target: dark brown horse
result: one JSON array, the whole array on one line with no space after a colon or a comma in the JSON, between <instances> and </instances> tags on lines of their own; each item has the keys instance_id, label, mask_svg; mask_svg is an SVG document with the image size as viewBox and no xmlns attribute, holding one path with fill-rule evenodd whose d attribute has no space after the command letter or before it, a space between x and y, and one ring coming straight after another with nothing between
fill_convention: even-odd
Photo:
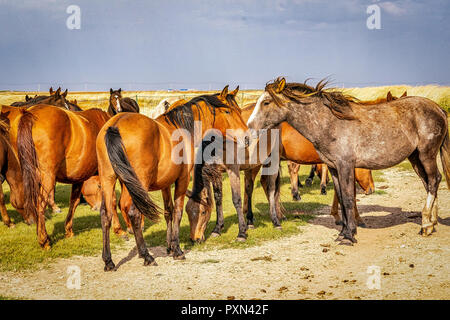
<instances>
[{"instance_id":1,"label":"dark brown horse","mask_svg":"<svg viewBox=\"0 0 450 320\"><path fill-rule=\"evenodd\" d=\"M304 83L286 83L285 78L278 78L274 82L267 84L264 92L260 97L247 125L253 129L272 128L286 121L313 144L323 162L327 164L333 179L342 209L343 227L338 240L348 240L353 244L357 228L354 217L356 212L354 168L377 169L384 169L395 165L407 158L423 182L427 195L427 200L422 213L422 235L427 236L433 232L438 219L437 212L437 190L442 177L437 166L437 155L440 151L442 164L448 187L450 188L450 142L447 115L434 101L420 97L405 97L394 101L372 105L363 105L339 91L325 89L326 82L321 81L314 88Z\"/></svg>"},{"instance_id":2,"label":"dark brown horse","mask_svg":"<svg viewBox=\"0 0 450 320\"><path fill-rule=\"evenodd\" d=\"M137 103L134 99L128 98L129 97L122 98L121 89L115 90L114 91L111 87L110 92L110 101L107 113L111 116L113 116L121 112L130 112L139 113L139 107Z\"/></svg>"},{"instance_id":3,"label":"dark brown horse","mask_svg":"<svg viewBox=\"0 0 450 320\"><path fill-rule=\"evenodd\" d=\"M4 120L0 120L0 210L3 222L7 226L11 228L14 227L14 223L12 223L8 215L5 205L3 190L1 184L6 180L10 187L10 201L13 207L20 213L27 224L32 224L35 219L31 216L27 216L24 211L24 194L22 176L19 161L16 152L14 152L9 140L9 132L8 134L9 127Z\"/></svg>"},{"instance_id":4,"label":"dark brown horse","mask_svg":"<svg viewBox=\"0 0 450 320\"><path fill-rule=\"evenodd\" d=\"M73 111L83 111L80 107L73 103L67 100L66 99L68 92L67 88L62 94L61 92L61 88L59 88L54 92L51 86L49 92L50 96L35 96L34 98L26 99L26 101L15 102L11 104L11 106L20 107L25 107L27 108L37 104L44 104L56 106L65 109Z\"/></svg>"},{"instance_id":5,"label":"dark brown horse","mask_svg":"<svg viewBox=\"0 0 450 320\"><path fill-rule=\"evenodd\" d=\"M220 94L208 95L197 97L184 104L170 108L162 115L155 120L136 113L120 113L109 120L102 129L97 138L97 152L99 173L103 196L101 214L103 237L103 259L106 271L114 270L115 266L112 260L109 242L109 231L112 215L115 210L114 189L117 178L125 185L131 204L127 213L131 221L140 257L144 258L144 265L154 265L155 261L146 248L141 228L141 213L152 220L156 220L160 211L148 195L147 191L162 190L167 228L167 239L168 252L173 252L174 259L184 259L184 254L179 245L179 228L182 215L185 196L189 182L190 172L193 162L193 139L195 121L202 121L201 134L211 128L220 129L224 135L227 128L247 128L240 115L240 110L235 100L238 88L229 94L227 85ZM175 184L174 199L175 205L172 201L171 184Z\"/></svg>"},{"instance_id":6,"label":"dark brown horse","mask_svg":"<svg viewBox=\"0 0 450 320\"><path fill-rule=\"evenodd\" d=\"M44 212L49 200L49 195L54 188L56 181L64 183L72 184L72 189L69 210L65 223L66 237L73 237L72 222L75 209L78 204L83 183L97 172L97 162L95 148L95 140L100 129L109 117L106 112L99 109L94 109L78 112L73 112L47 105L37 105L22 111L18 125L11 127L11 135L12 141L17 141L17 148L23 176L25 195L25 208L26 214L35 217L37 224L38 243L45 249L50 249L50 240L46 232Z\"/></svg>"}]
</instances>

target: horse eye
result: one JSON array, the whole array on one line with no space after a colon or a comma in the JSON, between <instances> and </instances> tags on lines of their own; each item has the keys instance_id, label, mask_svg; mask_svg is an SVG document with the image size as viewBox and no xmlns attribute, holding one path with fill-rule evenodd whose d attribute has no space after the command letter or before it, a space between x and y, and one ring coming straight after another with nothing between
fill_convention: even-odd
<instances>
[{"instance_id":1,"label":"horse eye","mask_svg":"<svg viewBox=\"0 0 450 320\"><path fill-rule=\"evenodd\" d=\"M202 211L201 213L202 215L206 215L206 211Z\"/></svg>"},{"instance_id":2,"label":"horse eye","mask_svg":"<svg viewBox=\"0 0 450 320\"><path fill-rule=\"evenodd\" d=\"M264 101L263 105L268 105L271 103L268 101Z\"/></svg>"},{"instance_id":3,"label":"horse eye","mask_svg":"<svg viewBox=\"0 0 450 320\"><path fill-rule=\"evenodd\" d=\"M227 114L230 114L230 111L228 110L223 111Z\"/></svg>"}]
</instances>

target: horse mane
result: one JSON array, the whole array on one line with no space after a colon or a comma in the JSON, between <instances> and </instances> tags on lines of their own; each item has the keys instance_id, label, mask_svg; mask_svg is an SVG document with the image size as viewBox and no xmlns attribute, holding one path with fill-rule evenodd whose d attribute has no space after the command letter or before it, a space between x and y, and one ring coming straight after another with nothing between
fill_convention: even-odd
<instances>
[{"instance_id":1,"label":"horse mane","mask_svg":"<svg viewBox=\"0 0 450 320\"><path fill-rule=\"evenodd\" d=\"M218 108L224 108L231 109L232 107L228 106L218 99L218 93L211 95L202 95L194 98L187 102L185 102L178 104L176 101L163 115L167 123L173 125L178 128L183 128L187 130L192 133L194 129L194 113L193 109L195 108L203 114L203 109L199 102L204 102L208 108L215 118L215 110ZM227 98L231 105L233 105L231 99L234 99L228 95Z\"/></svg>"},{"instance_id":2,"label":"horse mane","mask_svg":"<svg viewBox=\"0 0 450 320\"><path fill-rule=\"evenodd\" d=\"M4 119L0 119L0 136L6 137L9 142L9 136L8 138L10 126L9 125Z\"/></svg>"},{"instance_id":3,"label":"horse mane","mask_svg":"<svg viewBox=\"0 0 450 320\"><path fill-rule=\"evenodd\" d=\"M328 107L335 117L342 120L353 120L357 119L350 104L351 103L358 103L357 99L351 96L345 94L332 88L326 88L328 82L325 78L321 80L313 87L307 84L308 79L303 83L286 83L285 88L279 93L285 98L297 104L308 104L301 99L314 96L323 100L325 106ZM279 106L283 105L281 99L277 96L276 91L282 79L279 77L272 82L266 84L265 90L270 94L274 101Z\"/></svg>"}]
</instances>

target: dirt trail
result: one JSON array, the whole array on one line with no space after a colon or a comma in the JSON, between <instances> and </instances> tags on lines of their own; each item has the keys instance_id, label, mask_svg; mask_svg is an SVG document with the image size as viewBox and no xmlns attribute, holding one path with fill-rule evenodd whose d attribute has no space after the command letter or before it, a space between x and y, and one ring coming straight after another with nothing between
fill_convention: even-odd
<instances>
[{"instance_id":1,"label":"dirt trail","mask_svg":"<svg viewBox=\"0 0 450 320\"><path fill-rule=\"evenodd\" d=\"M185 261L176 261L165 255L165 248L152 248L151 252L156 258L158 267L144 267L142 260L137 257L133 239L127 244L128 248L113 253L114 261L120 266L116 272L108 273L103 272L103 263L100 256L62 259L36 272L10 273L0 273L0 294L6 296L45 299L260 299L449 299L450 292L450 192L442 182L439 194L439 223L436 233L426 239L418 235L421 220L420 211L424 204L426 195L419 179L412 171L385 170L384 178L388 181L378 184L378 189L385 187L387 194L359 195L358 207L369 228L358 228L358 243L352 247L338 245L334 240L338 234L338 230L328 212L329 208L324 208L310 224L301 227L302 234L270 242L253 248L187 252ZM72 265L79 266L81 270L81 286L79 290L66 288L67 268ZM369 289L366 283L370 275L367 271L369 266L380 267L380 289Z\"/></svg>"}]
</instances>

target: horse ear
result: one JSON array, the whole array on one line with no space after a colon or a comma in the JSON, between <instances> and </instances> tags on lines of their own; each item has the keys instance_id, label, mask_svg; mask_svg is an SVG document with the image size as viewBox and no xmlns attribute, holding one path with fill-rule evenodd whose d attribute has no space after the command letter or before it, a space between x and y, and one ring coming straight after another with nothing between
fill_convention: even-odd
<instances>
[{"instance_id":1,"label":"horse ear","mask_svg":"<svg viewBox=\"0 0 450 320\"><path fill-rule=\"evenodd\" d=\"M387 93L387 98L386 99L388 102L393 100L393 97L390 91Z\"/></svg>"},{"instance_id":2,"label":"horse ear","mask_svg":"<svg viewBox=\"0 0 450 320\"><path fill-rule=\"evenodd\" d=\"M110 94L114 93L113 92L113 90L114 89L110 88Z\"/></svg>"},{"instance_id":3,"label":"horse ear","mask_svg":"<svg viewBox=\"0 0 450 320\"><path fill-rule=\"evenodd\" d=\"M66 97L68 93L68 89L66 89L62 95L64 98Z\"/></svg>"},{"instance_id":4,"label":"horse ear","mask_svg":"<svg viewBox=\"0 0 450 320\"><path fill-rule=\"evenodd\" d=\"M281 78L277 83L277 86L276 93L279 93L283 91L286 86L286 82L285 78Z\"/></svg>"},{"instance_id":5,"label":"horse ear","mask_svg":"<svg viewBox=\"0 0 450 320\"><path fill-rule=\"evenodd\" d=\"M50 87L49 92L49 93L51 96L54 92L52 87Z\"/></svg>"},{"instance_id":6,"label":"horse ear","mask_svg":"<svg viewBox=\"0 0 450 320\"><path fill-rule=\"evenodd\" d=\"M29 99L31 98L27 95L26 94L25 101L31 100Z\"/></svg>"},{"instance_id":7,"label":"horse ear","mask_svg":"<svg viewBox=\"0 0 450 320\"><path fill-rule=\"evenodd\" d=\"M119 88L118 92L121 93L121 88Z\"/></svg>"},{"instance_id":8,"label":"horse ear","mask_svg":"<svg viewBox=\"0 0 450 320\"><path fill-rule=\"evenodd\" d=\"M54 95L58 97L60 96L61 88L60 87L55 91Z\"/></svg>"},{"instance_id":9,"label":"horse ear","mask_svg":"<svg viewBox=\"0 0 450 320\"><path fill-rule=\"evenodd\" d=\"M236 88L236 89L229 93L229 94L234 96L234 98L237 94L239 90L239 84Z\"/></svg>"},{"instance_id":10,"label":"horse ear","mask_svg":"<svg viewBox=\"0 0 450 320\"><path fill-rule=\"evenodd\" d=\"M74 99L73 101L74 102L72 103L77 105L77 99Z\"/></svg>"},{"instance_id":11,"label":"horse ear","mask_svg":"<svg viewBox=\"0 0 450 320\"><path fill-rule=\"evenodd\" d=\"M228 91L229 85L226 85L222 91L220 95L221 98L226 99L227 95L228 95Z\"/></svg>"},{"instance_id":12,"label":"horse ear","mask_svg":"<svg viewBox=\"0 0 450 320\"><path fill-rule=\"evenodd\" d=\"M407 91L405 91L402 95L401 97L406 97L407 95Z\"/></svg>"}]
</instances>

